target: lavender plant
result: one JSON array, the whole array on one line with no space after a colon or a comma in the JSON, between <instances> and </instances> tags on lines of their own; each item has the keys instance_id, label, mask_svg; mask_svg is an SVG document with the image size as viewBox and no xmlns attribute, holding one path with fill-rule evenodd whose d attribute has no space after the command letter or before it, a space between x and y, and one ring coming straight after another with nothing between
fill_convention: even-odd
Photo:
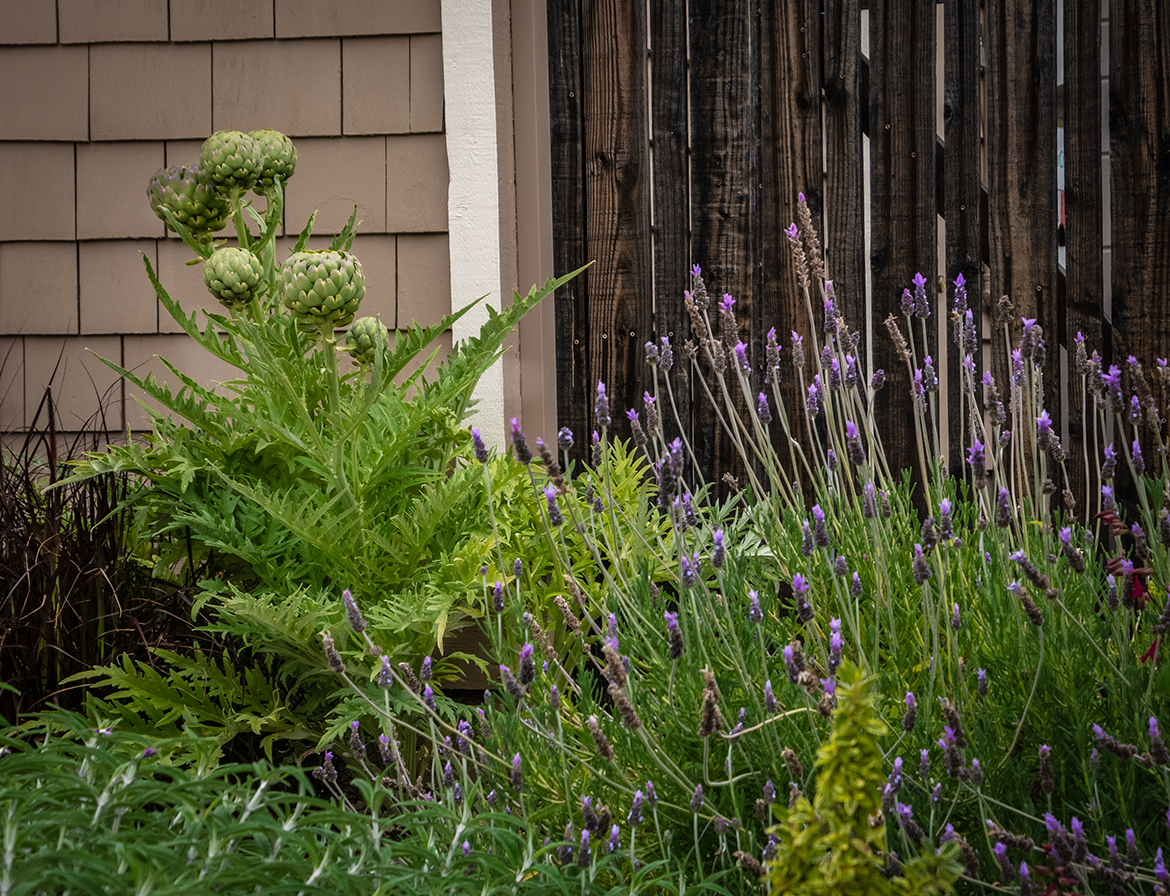
<instances>
[{"instance_id":1,"label":"lavender plant","mask_svg":"<svg viewBox=\"0 0 1170 896\"><path fill-rule=\"evenodd\" d=\"M647 860L664 859L693 882L740 865L736 886L747 892L776 852L776 807L817 789L812 760L829 739L843 667L852 662L875 684L883 775L867 794L880 808L872 817L902 868L955 840L965 879L1020 888L1070 887L1163 892L1165 873L1160 857L1170 786L1159 722L1167 719L1167 681L1160 666L1169 535L1162 422L1130 364L1134 401L1124 401L1121 373L1081 363L1087 389L1101 396L1097 433L1125 432L1120 452L1106 446L1101 463L1103 530L1075 522L1064 447L1042 401L1045 340L1037 321L999 316L1013 361L1011 382L975 381L972 353L979 347L960 277L951 312L963 376L962 428L968 476L952 480L941 467L937 364L922 348L934 303L921 276L905 293L902 319L885 322L910 377L919 455L916 471L892 470L883 449L873 396L886 377L861 361L862 340L843 318L804 202L789 235L813 333L785 348L769 333L761 392L728 296L713 307L698 267L685 300L694 340L648 344L653 386L641 408L626 409L631 447L620 446L605 386L599 383L592 465L575 471L535 462L517 428L513 452L531 480L531 503L558 576L537 601L524 578L506 601L485 581L482 609L500 671L480 726L460 733L457 719L426 710L434 759L410 784L441 800L455 798L442 770L451 761L453 784L463 772L544 835L570 842L583 826L593 840L617 824L616 842L629 850L625 874ZM748 482L726 502L714 502L684 438L667 441L660 421L676 405L677 359L710 380L729 437L743 455ZM648 476L635 499L612 492L614 462L640 457ZM1139 485L1132 510L1118 503L1109 483L1119 458ZM801 407L787 407L778 380L791 375L799 384ZM356 693L376 672L369 667L344 672ZM368 698L383 727L401 724L394 712ZM410 691L392 668L383 680L388 692ZM929 510L924 519L913 509L912 487ZM498 463L481 451L488 484ZM1085 441L1085 458L1103 456Z\"/></svg>"}]
</instances>

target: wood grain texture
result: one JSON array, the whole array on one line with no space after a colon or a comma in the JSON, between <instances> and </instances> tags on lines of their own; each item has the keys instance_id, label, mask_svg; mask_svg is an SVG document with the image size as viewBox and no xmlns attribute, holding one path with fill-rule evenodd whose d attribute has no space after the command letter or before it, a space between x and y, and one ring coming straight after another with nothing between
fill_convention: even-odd
<instances>
[{"instance_id":1,"label":"wood grain texture","mask_svg":"<svg viewBox=\"0 0 1170 896\"><path fill-rule=\"evenodd\" d=\"M1165 356L1170 345L1170 225L1170 4L1156 0L1114 0L1110 7L1110 58L1109 119L1112 189L1112 361L1122 366L1128 354L1151 366L1158 355Z\"/></svg>"},{"instance_id":2,"label":"wood grain texture","mask_svg":"<svg viewBox=\"0 0 1170 896\"><path fill-rule=\"evenodd\" d=\"M1055 0L988 0L988 156L989 178L990 287L993 307L1000 297L1007 294L1014 304L1011 332L1012 346L1019 340L1021 317L1038 319L1048 347L1044 386L1044 405L1054 419L1059 419L1059 354L1056 343L1061 312L1057 301L1055 43ZM1010 355L1001 326L993 326L992 371L1001 390L1006 396Z\"/></svg>"},{"instance_id":3,"label":"wood grain texture","mask_svg":"<svg viewBox=\"0 0 1170 896\"><path fill-rule=\"evenodd\" d=\"M797 220L797 194L803 191L816 220L823 218L821 94L820 18L816 1L786 2L773 1L761 6L761 171L757 220L759 288L755 307L761 311L754 349L755 357L762 360L767 331L774 326L783 349L779 386L795 435L807 437L807 421L796 373L791 366L790 331L797 330L811 346L811 329L802 288L798 285L791 247L783 231ZM781 463L791 476L797 463L780 437L780 426L773 426ZM864 278L857 293L861 299L861 315L851 319L861 326L864 312ZM836 252L831 223L827 251ZM840 215L834 219L830 208L830 222L845 224ZM846 284L841 293L848 300L851 290ZM855 161L860 161L860 136ZM856 164L858 190L861 167ZM863 236L858 222L857 238Z\"/></svg>"},{"instance_id":4,"label":"wood grain texture","mask_svg":"<svg viewBox=\"0 0 1170 896\"><path fill-rule=\"evenodd\" d=\"M891 470L912 469L918 464L909 376L881 322L891 313L901 320L900 305L902 290L910 286L916 271L924 274L933 300L937 254L935 144L935 4L911 4L887 0L874 0L870 5L870 92L872 232L870 261L873 281L873 326L881 329L874 334L874 366L885 370L888 385L876 396L876 412L883 425L882 439ZM924 354L937 355L933 316L928 322L928 344L925 352L919 349L919 364ZM915 320L916 340L920 329Z\"/></svg>"},{"instance_id":5,"label":"wood grain texture","mask_svg":"<svg viewBox=\"0 0 1170 896\"><path fill-rule=\"evenodd\" d=\"M751 99L749 34L753 5L747 0L692 0L690 7L693 256L702 267L713 309L721 294L731 294L736 300L735 312L741 331L747 331L753 308L750 218L750 159L753 125ZM729 472L743 483L746 473L700 385L696 384L694 409L696 458L708 476ZM746 415L746 407L741 401L736 406Z\"/></svg>"},{"instance_id":6,"label":"wood grain texture","mask_svg":"<svg viewBox=\"0 0 1170 896\"><path fill-rule=\"evenodd\" d=\"M1069 439L1065 449L1074 462L1068 464L1073 495L1078 504L1076 518L1085 521L1086 484L1095 494L1098 484L1085 482L1087 473L1081 451L1086 409L1082 400L1081 377L1075 373L1075 337L1079 331L1085 338L1086 351L1103 351L1103 229L1101 155L1100 15L1094 4L1066 3L1064 7L1065 100L1064 104L1065 216L1066 274L1065 278L1064 341L1068 349L1068 402L1065 409ZM1088 396L1088 412L1092 414L1092 396Z\"/></svg>"},{"instance_id":7,"label":"wood grain texture","mask_svg":"<svg viewBox=\"0 0 1170 896\"><path fill-rule=\"evenodd\" d=\"M946 0L944 11L944 102L943 106L945 153L943 173L943 203L946 226L946 273L948 303L942 313L948 314L946 353L948 377L949 434L948 469L952 476L965 476L969 470L964 462L964 449L970 445L970 425L963 426L968 401L962 389L961 367L964 351L954 340L955 330L951 317L954 282L961 273L966 282L967 304L973 315L976 335L982 333L982 275L980 203L980 103L979 66L980 42L979 0ZM982 376L982 341L979 335L979 350L974 353L975 383L980 383ZM982 400L982 386L976 386L976 396Z\"/></svg>"},{"instance_id":8,"label":"wood grain texture","mask_svg":"<svg viewBox=\"0 0 1170 896\"><path fill-rule=\"evenodd\" d=\"M827 212L826 264L846 318L854 328L862 328L866 324L864 215L861 114L862 105L868 105L868 96L860 95L859 64L861 45L860 9L851 0L825 0L823 22L821 79L824 107L824 140L826 151L825 203Z\"/></svg>"},{"instance_id":9,"label":"wood grain texture","mask_svg":"<svg viewBox=\"0 0 1170 896\"><path fill-rule=\"evenodd\" d=\"M670 339L677 361L680 347L689 334L690 326L682 295L690 287L690 204L688 111L689 99L688 76L687 11L684 3L653 3L650 12L650 112L653 197L653 229L654 317L655 335ZM689 438L690 434L692 401L689 380L679 377L677 367L670 375L680 418ZM680 434L672 414L664 407L661 414L668 442Z\"/></svg>"},{"instance_id":10,"label":"wood grain texture","mask_svg":"<svg viewBox=\"0 0 1170 896\"><path fill-rule=\"evenodd\" d=\"M650 230L650 175L646 97L646 7L617 0L587 0L582 4L584 32L586 222L589 251L595 262L590 275L588 297L589 337L588 390L596 390L599 379L606 384L614 423L613 432L624 439L630 435L625 410L640 406L646 380L643 346L652 334Z\"/></svg>"},{"instance_id":11,"label":"wood grain texture","mask_svg":"<svg viewBox=\"0 0 1170 896\"><path fill-rule=\"evenodd\" d=\"M589 261L585 217L582 75L582 39L579 7L576 0L549 0L547 17L548 26L550 101L550 138L553 210L554 268L559 275L577 269ZM589 436L589 324L585 302L591 275L588 270L557 291L555 298L556 355L558 424L572 429L576 440L574 457L584 457Z\"/></svg>"}]
</instances>

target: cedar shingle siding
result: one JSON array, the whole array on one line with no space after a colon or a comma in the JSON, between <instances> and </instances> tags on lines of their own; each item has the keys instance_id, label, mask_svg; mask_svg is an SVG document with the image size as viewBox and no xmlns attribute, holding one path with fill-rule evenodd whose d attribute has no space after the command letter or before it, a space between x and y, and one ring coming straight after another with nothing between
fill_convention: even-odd
<instances>
[{"instance_id":1,"label":"cedar shingle siding","mask_svg":"<svg viewBox=\"0 0 1170 896\"><path fill-rule=\"evenodd\" d=\"M367 271L368 290L362 313L377 314L392 329L415 320L431 324L451 308L447 220L448 171L443 123L443 75L439 0L36 0L0 0L0 197L0 433L27 428L50 378L65 429L79 429L105 397L109 430L142 429L145 416L126 388L91 352L138 370L166 374L158 354L211 383L230 374L192 345L159 307L142 266L143 253L184 308L219 308L202 286L201 268L185 266L192 253L149 211L146 184L156 168L196 161L201 141L213 130L275 128L295 138L299 167L286 192L286 234L278 243L287 254L312 210L318 210L313 248L341 229L356 203L362 223L354 248Z\"/></svg>"}]
</instances>

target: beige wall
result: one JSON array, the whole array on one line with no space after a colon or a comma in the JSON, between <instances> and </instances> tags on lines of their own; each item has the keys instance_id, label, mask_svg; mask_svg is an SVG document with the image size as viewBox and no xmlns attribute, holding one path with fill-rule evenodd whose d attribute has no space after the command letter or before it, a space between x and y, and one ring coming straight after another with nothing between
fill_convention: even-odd
<instances>
[{"instance_id":1,"label":"beige wall","mask_svg":"<svg viewBox=\"0 0 1170 896\"><path fill-rule=\"evenodd\" d=\"M78 428L98 408L98 395L107 394L108 428L141 428L144 416L113 373L89 355L90 350L130 368L158 370L158 354L212 382L220 373L161 312L142 268L142 253L154 264L164 285L189 308L215 305L202 287L200 268L184 266L191 253L155 219L146 202L146 184L157 167L196 161L201 140L215 129L278 128L294 138L299 154L298 171L288 186L285 223L290 235L318 208L317 234L337 233L356 202L363 223L353 249L367 270L365 313L377 313L389 327L435 321L451 307L440 0L0 0L0 257L0 432L27 428L51 376L65 429Z\"/></svg>"}]
</instances>

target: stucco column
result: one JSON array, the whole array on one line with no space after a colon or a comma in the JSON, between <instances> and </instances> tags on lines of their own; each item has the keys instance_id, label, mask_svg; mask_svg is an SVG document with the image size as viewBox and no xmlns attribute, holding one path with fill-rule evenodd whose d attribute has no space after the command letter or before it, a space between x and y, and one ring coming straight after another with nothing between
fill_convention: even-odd
<instances>
[{"instance_id":1,"label":"stucco column","mask_svg":"<svg viewBox=\"0 0 1170 896\"><path fill-rule=\"evenodd\" d=\"M446 142L449 166L449 239L453 310L485 294L487 298L454 325L454 342L476 335L487 318L486 305L498 310L501 300L499 167L491 0L441 0ZM498 360L483 376L473 394L478 403L472 420L488 445L505 446L503 364Z\"/></svg>"}]
</instances>

